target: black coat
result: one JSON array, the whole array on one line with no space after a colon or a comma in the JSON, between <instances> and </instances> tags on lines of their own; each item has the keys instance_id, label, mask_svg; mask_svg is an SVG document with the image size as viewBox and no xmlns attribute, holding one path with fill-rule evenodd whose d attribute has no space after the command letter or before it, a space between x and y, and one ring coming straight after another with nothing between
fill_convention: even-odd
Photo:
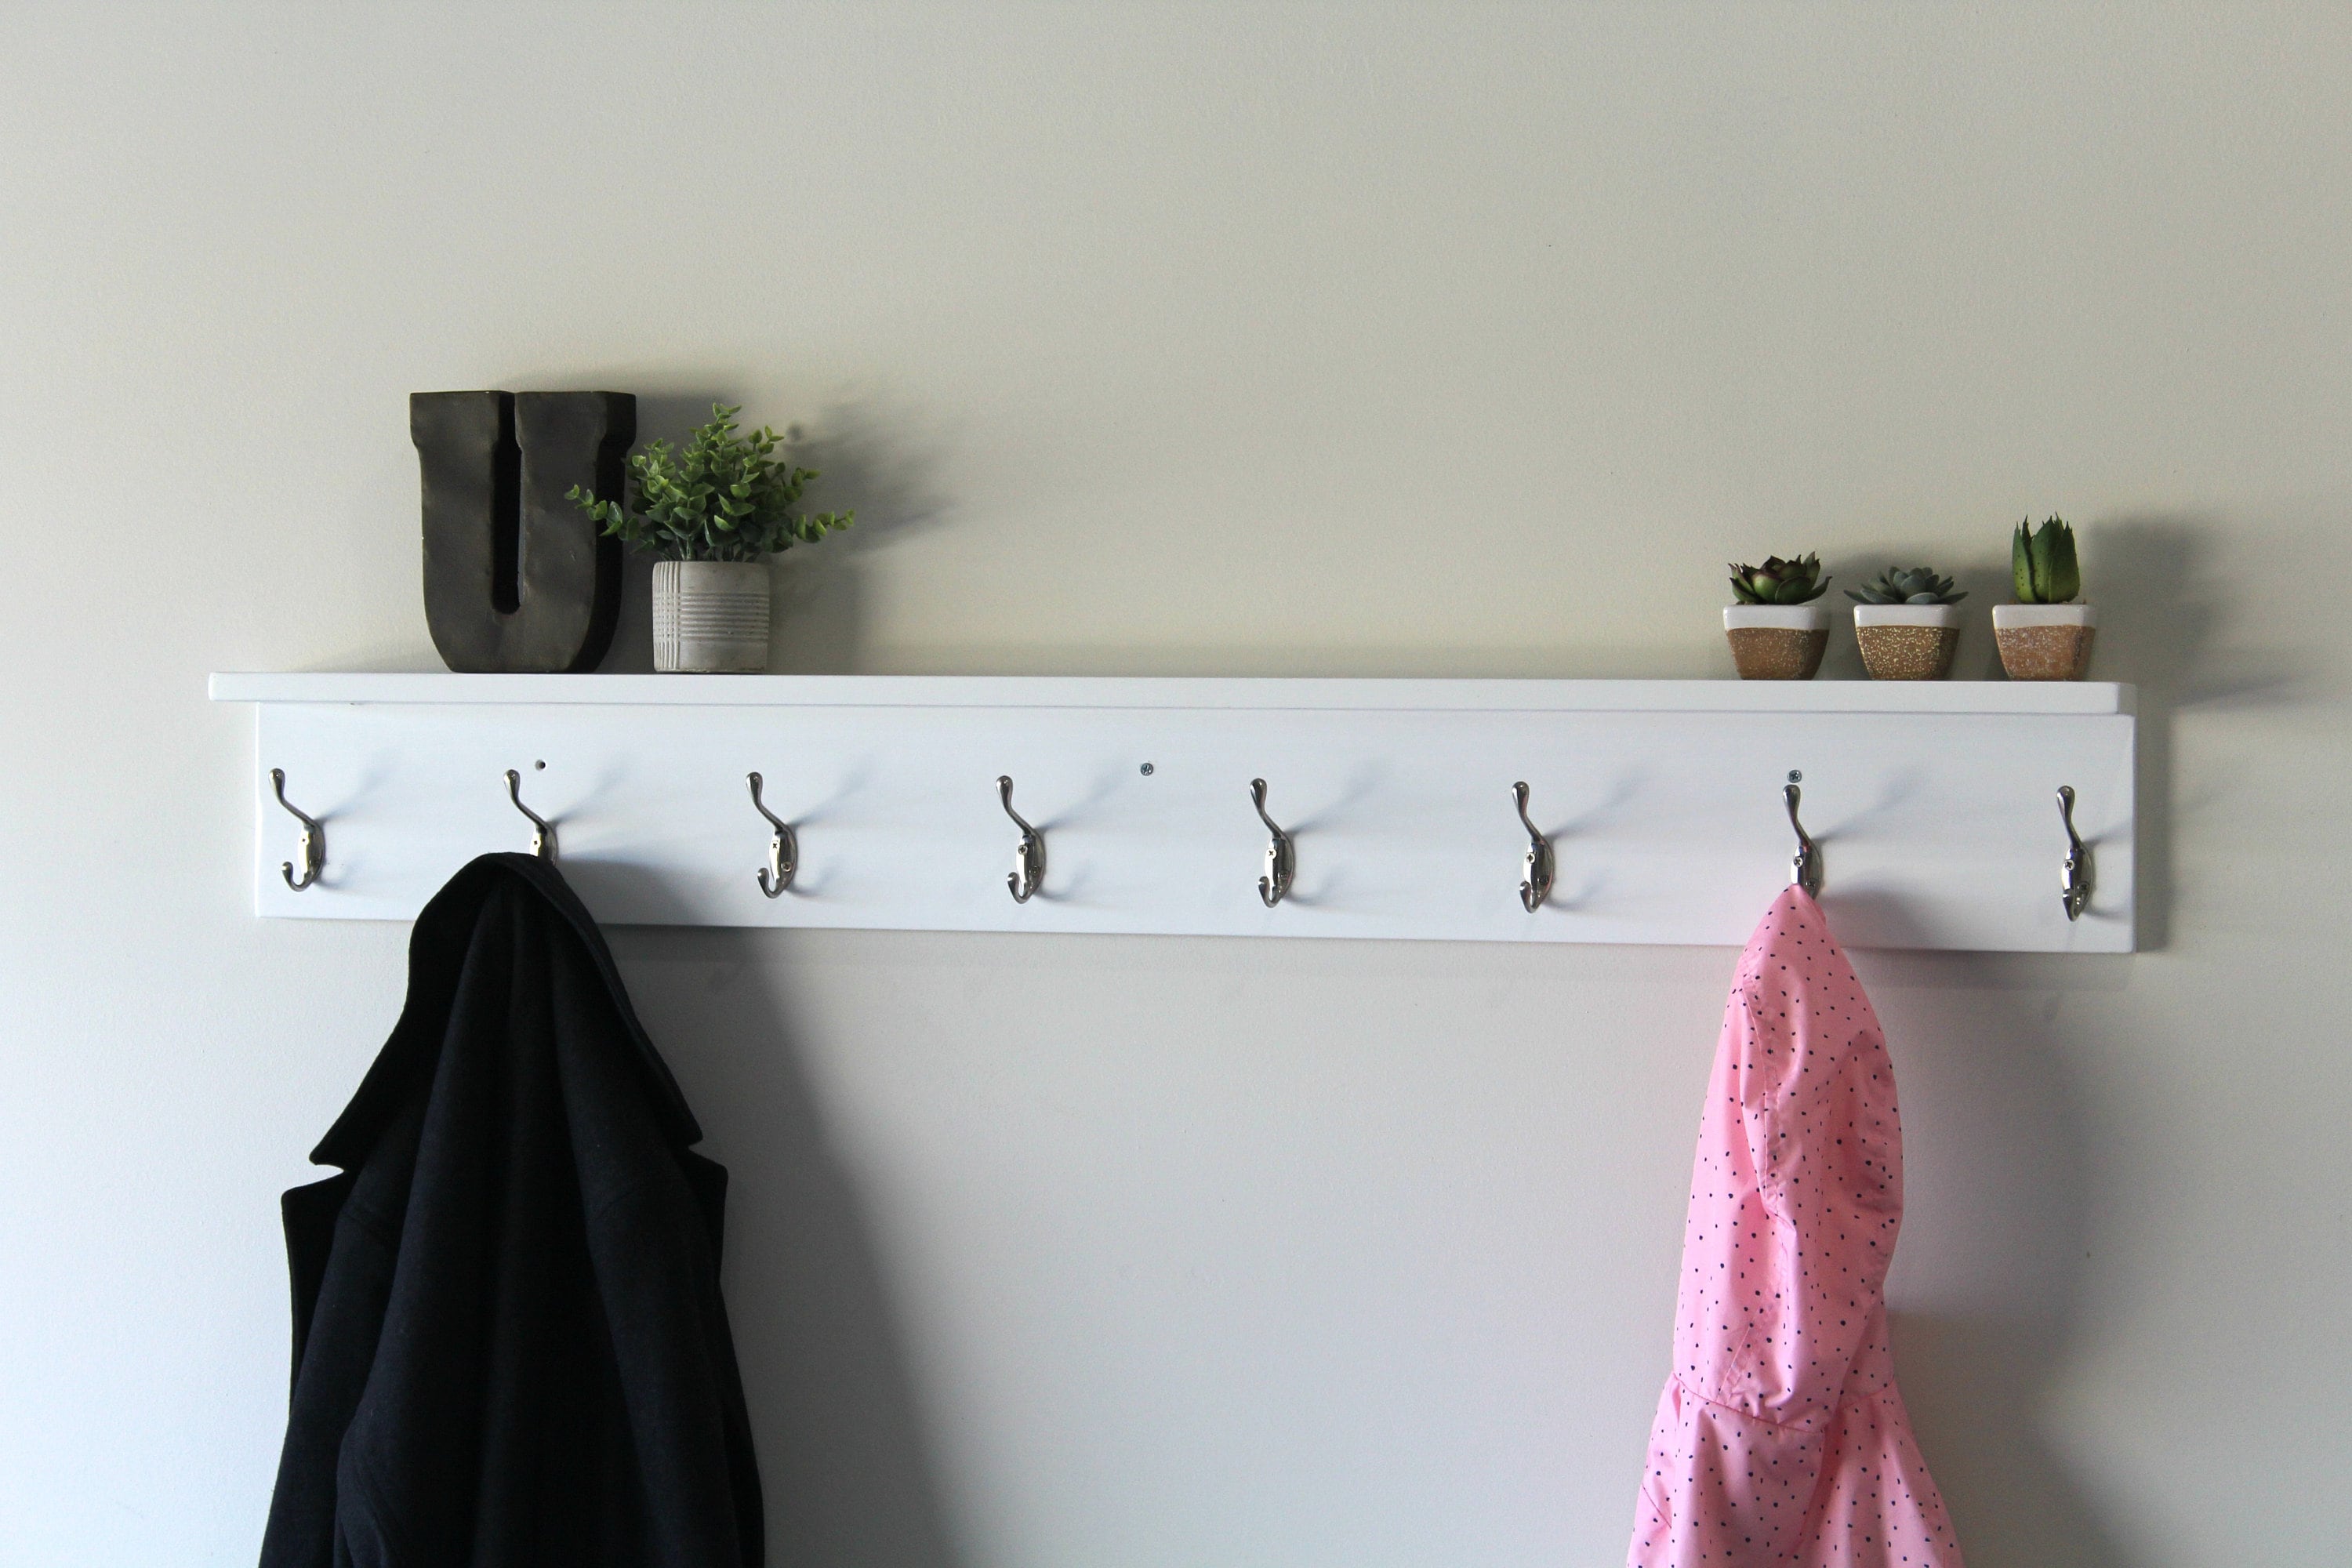
<instances>
[{"instance_id":1,"label":"black coat","mask_svg":"<svg viewBox=\"0 0 2352 1568\"><path fill-rule=\"evenodd\" d=\"M753 1568L763 1560L761 1500L741 1386L719 1285L725 1169L688 1150L702 1133L639 1024L597 928L552 866L527 856L499 853L469 864L419 914L411 941L409 991L401 1018L349 1106L310 1157L344 1173L283 1195L294 1304L294 1373L288 1429L262 1551L262 1568Z\"/></svg>"}]
</instances>

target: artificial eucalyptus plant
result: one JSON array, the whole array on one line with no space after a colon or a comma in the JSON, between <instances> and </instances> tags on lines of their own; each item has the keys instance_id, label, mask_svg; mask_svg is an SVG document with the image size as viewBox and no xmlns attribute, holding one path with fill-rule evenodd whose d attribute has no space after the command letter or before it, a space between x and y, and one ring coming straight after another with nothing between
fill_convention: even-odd
<instances>
[{"instance_id":1,"label":"artificial eucalyptus plant","mask_svg":"<svg viewBox=\"0 0 2352 1568\"><path fill-rule=\"evenodd\" d=\"M781 439L772 428L740 433L734 418L740 406L713 405L713 420L697 428L683 450L658 439L628 459L629 484L627 503L599 500L585 487L574 486L567 495L596 521L629 545L675 561L754 562L799 543L814 543L832 531L852 525L854 511L798 513L793 507L816 472L775 457Z\"/></svg>"}]
</instances>

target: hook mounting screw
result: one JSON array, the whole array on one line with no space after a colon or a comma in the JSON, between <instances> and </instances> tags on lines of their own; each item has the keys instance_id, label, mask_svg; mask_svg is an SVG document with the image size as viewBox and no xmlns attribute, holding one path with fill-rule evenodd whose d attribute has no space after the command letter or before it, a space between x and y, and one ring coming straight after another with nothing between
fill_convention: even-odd
<instances>
[{"instance_id":1,"label":"hook mounting screw","mask_svg":"<svg viewBox=\"0 0 2352 1568\"><path fill-rule=\"evenodd\" d=\"M511 800L517 810L531 822L534 829L530 843L530 854L541 859L554 860L557 851L556 829L554 826L539 816L520 800L520 773L509 768L504 774ZM543 762L537 766L544 767Z\"/></svg>"},{"instance_id":2,"label":"hook mounting screw","mask_svg":"<svg viewBox=\"0 0 2352 1568\"><path fill-rule=\"evenodd\" d=\"M2093 890L2093 867L2090 854L2075 827L2072 817L2076 795L2070 785L2062 785L2055 791L2070 850L2063 865L2062 902L2070 922L2078 920L2087 908Z\"/></svg>"},{"instance_id":3,"label":"hook mounting screw","mask_svg":"<svg viewBox=\"0 0 2352 1568\"><path fill-rule=\"evenodd\" d=\"M1021 829L1021 839L1016 852L1015 869L1008 875L1008 889L1016 903L1025 903L1040 890L1046 873L1046 847L1044 834L1024 820L1012 805L1013 781L1009 775L1001 775L997 781L1002 806L1010 819Z\"/></svg>"},{"instance_id":4,"label":"hook mounting screw","mask_svg":"<svg viewBox=\"0 0 2352 1568\"><path fill-rule=\"evenodd\" d=\"M1523 861L1523 879L1519 886L1519 897L1526 911L1532 914L1543 906L1552 891L1556 876L1556 859L1550 841L1534 826L1528 810L1529 785L1521 780L1511 786L1518 816L1530 838Z\"/></svg>"},{"instance_id":5,"label":"hook mounting screw","mask_svg":"<svg viewBox=\"0 0 2352 1568\"><path fill-rule=\"evenodd\" d=\"M1264 905L1270 909L1279 904L1291 889L1296 876L1296 849L1294 838L1273 820L1265 808L1267 784L1262 777L1251 780L1250 794L1257 814L1271 836L1265 853L1265 870L1256 886Z\"/></svg>"},{"instance_id":6,"label":"hook mounting screw","mask_svg":"<svg viewBox=\"0 0 2352 1568\"><path fill-rule=\"evenodd\" d=\"M1798 816L1801 794L1799 783L1801 773L1792 769L1782 792L1790 824L1797 837L1797 848L1791 862L1791 883L1801 887L1810 897L1818 899L1824 879L1820 847L1803 827Z\"/></svg>"},{"instance_id":7,"label":"hook mounting screw","mask_svg":"<svg viewBox=\"0 0 2352 1568\"><path fill-rule=\"evenodd\" d=\"M292 805L285 795L285 775L283 770L273 767L269 773L278 803L303 824L299 846L303 869L301 877L296 879L293 861L281 863L281 874L289 889L298 892L308 889L319 879L325 858L325 840L323 827L320 822Z\"/></svg>"},{"instance_id":8,"label":"hook mounting screw","mask_svg":"<svg viewBox=\"0 0 2352 1568\"><path fill-rule=\"evenodd\" d=\"M761 892L771 900L781 896L791 885L796 874L798 857L796 831L791 825L780 819L765 806L762 798L763 779L761 773L753 771L747 775L751 800L755 807L773 828L769 851L768 865L754 873Z\"/></svg>"}]
</instances>

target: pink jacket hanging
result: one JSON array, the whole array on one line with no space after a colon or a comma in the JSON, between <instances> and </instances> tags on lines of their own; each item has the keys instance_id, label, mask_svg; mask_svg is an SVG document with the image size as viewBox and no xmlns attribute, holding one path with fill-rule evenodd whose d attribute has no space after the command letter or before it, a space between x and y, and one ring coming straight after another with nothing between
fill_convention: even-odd
<instances>
[{"instance_id":1,"label":"pink jacket hanging","mask_svg":"<svg viewBox=\"0 0 2352 1568\"><path fill-rule=\"evenodd\" d=\"M1728 1002L1703 1118L1687 1212L1674 1363L1654 1421L1629 1557L1631 1568L1737 1568L1770 1563L1833 1568L1960 1568L1954 1531L1916 1446L1895 1380L1882 1291L1903 1208L1900 1126L1890 1059L1874 1012L1813 900L1794 885L1780 895L1750 940Z\"/></svg>"}]
</instances>

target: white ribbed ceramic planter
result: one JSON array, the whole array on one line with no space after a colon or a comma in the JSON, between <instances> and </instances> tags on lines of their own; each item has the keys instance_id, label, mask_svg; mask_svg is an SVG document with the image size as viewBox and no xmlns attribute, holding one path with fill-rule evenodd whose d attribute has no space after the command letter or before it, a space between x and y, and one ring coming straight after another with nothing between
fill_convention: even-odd
<instances>
[{"instance_id":1,"label":"white ribbed ceramic planter","mask_svg":"<svg viewBox=\"0 0 2352 1568\"><path fill-rule=\"evenodd\" d=\"M753 673L765 671L768 660L771 592L769 568L765 563L657 562L653 576L655 668L661 672Z\"/></svg>"}]
</instances>

